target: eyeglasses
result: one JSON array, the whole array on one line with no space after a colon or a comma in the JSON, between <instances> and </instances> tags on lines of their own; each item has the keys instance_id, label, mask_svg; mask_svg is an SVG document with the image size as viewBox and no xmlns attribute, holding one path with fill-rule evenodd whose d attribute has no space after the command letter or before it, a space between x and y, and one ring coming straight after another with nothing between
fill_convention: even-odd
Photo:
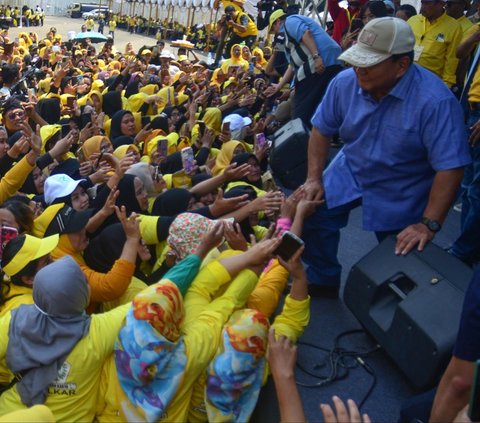
<instances>
[{"instance_id":1,"label":"eyeglasses","mask_svg":"<svg viewBox=\"0 0 480 423\"><path fill-rule=\"evenodd\" d=\"M8 113L7 114L7 118L10 120L15 120L16 118L23 119L25 118L25 112L22 110L18 110L20 111L12 111Z\"/></svg>"}]
</instances>

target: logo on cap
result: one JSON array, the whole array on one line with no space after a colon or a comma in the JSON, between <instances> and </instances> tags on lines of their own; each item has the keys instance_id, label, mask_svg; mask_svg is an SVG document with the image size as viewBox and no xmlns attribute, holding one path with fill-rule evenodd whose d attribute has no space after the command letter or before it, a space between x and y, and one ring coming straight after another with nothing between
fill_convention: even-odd
<instances>
[{"instance_id":1,"label":"logo on cap","mask_svg":"<svg viewBox=\"0 0 480 423\"><path fill-rule=\"evenodd\" d=\"M377 35L375 32L367 30L364 30L361 34L359 40L362 43L367 45L371 47L374 43L377 37Z\"/></svg>"}]
</instances>

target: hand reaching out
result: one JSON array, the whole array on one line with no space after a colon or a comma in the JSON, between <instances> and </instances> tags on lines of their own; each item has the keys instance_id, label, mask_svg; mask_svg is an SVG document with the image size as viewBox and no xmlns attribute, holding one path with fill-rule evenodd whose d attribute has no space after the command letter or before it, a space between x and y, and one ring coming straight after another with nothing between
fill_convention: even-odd
<instances>
[{"instance_id":1,"label":"hand reaching out","mask_svg":"<svg viewBox=\"0 0 480 423\"><path fill-rule=\"evenodd\" d=\"M364 414L361 416L357 406L353 400L349 399L347 400L348 408L348 412L343 401L339 397L335 396L332 398L335 408L335 412L330 405L326 404L321 404L320 406L323 416L325 423L372 423L368 415Z\"/></svg>"}]
</instances>

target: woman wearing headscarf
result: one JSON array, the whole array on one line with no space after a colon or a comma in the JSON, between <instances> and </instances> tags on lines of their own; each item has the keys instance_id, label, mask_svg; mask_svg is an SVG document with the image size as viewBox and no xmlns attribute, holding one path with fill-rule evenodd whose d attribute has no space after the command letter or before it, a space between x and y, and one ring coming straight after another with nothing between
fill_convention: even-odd
<instances>
[{"instance_id":1,"label":"woman wearing headscarf","mask_svg":"<svg viewBox=\"0 0 480 423\"><path fill-rule=\"evenodd\" d=\"M222 72L228 76L232 75L232 71L238 69L247 72L249 68L249 63L242 56L242 48L239 44L235 44L231 46L230 54L230 58L223 62L221 68Z\"/></svg>"},{"instance_id":2,"label":"woman wearing headscarf","mask_svg":"<svg viewBox=\"0 0 480 423\"><path fill-rule=\"evenodd\" d=\"M257 264L263 262L278 244L278 241L270 241L259 247L255 247L249 252L212 262L201 270L189 290L192 301L200 311L195 321L187 327L182 323L186 312L182 298L183 291L173 284L167 281L151 286L136 297L128 314L124 327L120 332L113 357L106 363L104 374L104 394L99 396L106 401L97 418L100 422L107 421L186 421L189 407L192 388L198 376L203 373L219 343L222 326L236 307L241 307L257 282ZM230 282L224 294L212 300L217 291ZM217 236L214 245L221 239ZM142 332L142 340L137 336Z\"/></svg>"},{"instance_id":3,"label":"woman wearing headscarf","mask_svg":"<svg viewBox=\"0 0 480 423\"><path fill-rule=\"evenodd\" d=\"M114 143L116 139L121 136L126 136L133 137L135 143L143 141L147 134L142 134L144 138L140 139L139 136L142 131L138 132L137 129L137 123L135 115L130 111L124 110L120 110L114 114L111 121L110 132L110 138Z\"/></svg>"},{"instance_id":4,"label":"woman wearing headscarf","mask_svg":"<svg viewBox=\"0 0 480 423\"><path fill-rule=\"evenodd\" d=\"M72 258L67 256L43 268L36 274L33 286L33 297L35 304L23 305L0 318L0 358L2 366L8 367L11 372L24 376L15 385L0 396L0 411L6 413L37 404L46 404L54 414L56 421L93 421L96 408L99 377L104 360L112 352L114 343L129 305L124 306L103 314L88 316L85 311L90 295L89 288L82 270Z\"/></svg>"},{"instance_id":5,"label":"woman wearing headscarf","mask_svg":"<svg viewBox=\"0 0 480 423\"><path fill-rule=\"evenodd\" d=\"M233 140L224 143L221 148L216 160L215 164L212 170L214 176L221 174L228 165L230 165L234 156L243 152L245 152L245 148L242 142Z\"/></svg>"},{"instance_id":6,"label":"woman wearing headscarf","mask_svg":"<svg viewBox=\"0 0 480 423\"><path fill-rule=\"evenodd\" d=\"M149 206L148 210L151 211L154 202L156 197L166 188L166 184L162 176L159 166L153 166L147 163L140 162L133 165L127 170L127 174L135 175L137 177L142 180L149 199Z\"/></svg>"},{"instance_id":7,"label":"woman wearing headscarf","mask_svg":"<svg viewBox=\"0 0 480 423\"><path fill-rule=\"evenodd\" d=\"M41 216L35 220L34 229L34 235L38 237L60 234L59 243L51 255L53 259L57 260L64 256L69 255L79 264L91 288L91 294L89 310L94 311L100 303L114 300L122 296L128 287L134 272L140 234L135 215L127 219L125 212L123 211L121 218L127 237L121 256L107 273L96 272L87 265L82 255L88 244L88 240L85 227L91 215L91 210L78 212L63 204L57 204L47 208Z\"/></svg>"},{"instance_id":8,"label":"woman wearing headscarf","mask_svg":"<svg viewBox=\"0 0 480 423\"><path fill-rule=\"evenodd\" d=\"M83 144L81 148L84 160L90 160L91 156L94 154L109 153L113 153L113 148L112 144L109 139L109 138L103 135L97 135L87 139Z\"/></svg>"},{"instance_id":9,"label":"woman wearing headscarf","mask_svg":"<svg viewBox=\"0 0 480 423\"><path fill-rule=\"evenodd\" d=\"M116 223L105 227L98 236L90 240L89 244L84 253L84 258L87 265L97 272L107 273L121 256L123 248L127 240L124 229L120 223ZM137 247L137 258L134 273L128 288L120 298L103 304L103 311L112 309L120 305L130 302L135 296L138 293L151 284L149 278L141 269L142 263L151 260L151 255L148 249L141 238Z\"/></svg>"},{"instance_id":10,"label":"woman wearing headscarf","mask_svg":"<svg viewBox=\"0 0 480 423\"><path fill-rule=\"evenodd\" d=\"M117 91L110 91L103 94L102 109L108 117L112 118L114 114L122 109L122 100L121 93Z\"/></svg>"},{"instance_id":11,"label":"woman wearing headscarf","mask_svg":"<svg viewBox=\"0 0 480 423\"><path fill-rule=\"evenodd\" d=\"M41 239L28 235L20 235L7 243L2 254L2 271L9 278L2 278L0 285L0 317L23 304L33 304L32 289L35 275L39 270L47 265L50 261L50 252L57 246L59 237L55 235ZM0 380L0 383L7 383L11 380Z\"/></svg>"},{"instance_id":12,"label":"woman wearing headscarf","mask_svg":"<svg viewBox=\"0 0 480 423\"><path fill-rule=\"evenodd\" d=\"M235 163L239 166L246 164L248 164L250 170L248 174L242 178L229 182L227 186L225 191L227 192L233 188L240 186L247 186L252 188L256 192L257 196L262 196L266 194L266 190L263 190L262 177L261 167L259 162L257 158L254 154L250 153L241 153L234 156L231 161L232 164Z\"/></svg>"},{"instance_id":13,"label":"woman wearing headscarf","mask_svg":"<svg viewBox=\"0 0 480 423\"><path fill-rule=\"evenodd\" d=\"M57 124L61 117L61 111L60 102L58 98L45 98L40 100L39 100L36 106L37 113L49 124Z\"/></svg>"}]
</instances>

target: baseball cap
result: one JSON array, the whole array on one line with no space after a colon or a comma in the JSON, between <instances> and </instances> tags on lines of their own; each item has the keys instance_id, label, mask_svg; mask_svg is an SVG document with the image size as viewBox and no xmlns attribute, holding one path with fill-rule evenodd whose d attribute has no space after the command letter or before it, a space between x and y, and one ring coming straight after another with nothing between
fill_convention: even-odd
<instances>
[{"instance_id":1,"label":"baseball cap","mask_svg":"<svg viewBox=\"0 0 480 423\"><path fill-rule=\"evenodd\" d=\"M406 22L398 18L388 17L383 17L369 21L362 30L359 35L357 43L344 52L339 56L339 60L342 60L356 67L363 68L373 66L384 61L395 54L407 53L414 50L415 38L410 25Z\"/></svg>"},{"instance_id":2,"label":"baseball cap","mask_svg":"<svg viewBox=\"0 0 480 423\"><path fill-rule=\"evenodd\" d=\"M272 26L275 21L286 14L286 12L282 9L277 9L270 15L269 20L268 32L270 32Z\"/></svg>"},{"instance_id":3,"label":"baseball cap","mask_svg":"<svg viewBox=\"0 0 480 423\"><path fill-rule=\"evenodd\" d=\"M85 227L94 210L90 209L80 211L76 211L71 207L62 203L60 203L47 207L44 211L34 222L33 231L32 231L35 236L40 237L48 236L54 234L74 233L79 231Z\"/></svg>"},{"instance_id":4,"label":"baseball cap","mask_svg":"<svg viewBox=\"0 0 480 423\"><path fill-rule=\"evenodd\" d=\"M163 49L159 57L162 58L175 59L175 56L168 50Z\"/></svg>"},{"instance_id":5,"label":"baseball cap","mask_svg":"<svg viewBox=\"0 0 480 423\"><path fill-rule=\"evenodd\" d=\"M48 206L53 203L55 199L64 197L69 195L76 189L79 184L87 182L84 180L74 180L69 176L65 174L55 174L47 178L44 185L44 196L45 202Z\"/></svg>"},{"instance_id":6,"label":"baseball cap","mask_svg":"<svg viewBox=\"0 0 480 423\"><path fill-rule=\"evenodd\" d=\"M241 115L237 114L230 114L223 119L223 123L230 123L230 130L233 131L240 129L251 124L252 122L251 118L247 117L242 117Z\"/></svg>"},{"instance_id":7,"label":"baseball cap","mask_svg":"<svg viewBox=\"0 0 480 423\"><path fill-rule=\"evenodd\" d=\"M25 241L20 249L9 263L2 268L5 274L12 277L23 269L32 261L49 254L58 245L59 239L59 234L55 234L44 238L39 238L29 235L20 235L25 237Z\"/></svg>"}]
</instances>

